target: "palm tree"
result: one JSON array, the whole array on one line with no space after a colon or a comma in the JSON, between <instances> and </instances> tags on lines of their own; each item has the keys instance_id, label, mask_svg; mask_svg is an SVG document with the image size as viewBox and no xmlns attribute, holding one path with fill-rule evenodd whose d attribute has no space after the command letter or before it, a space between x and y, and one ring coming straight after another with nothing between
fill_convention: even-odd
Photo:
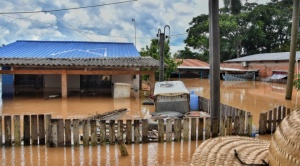
<instances>
[{"instance_id":1,"label":"palm tree","mask_svg":"<svg viewBox=\"0 0 300 166\"><path fill-rule=\"evenodd\" d=\"M240 14L242 7L242 5L241 0L223 0L225 9L227 9L228 12L229 10L231 14L236 15Z\"/></svg>"}]
</instances>

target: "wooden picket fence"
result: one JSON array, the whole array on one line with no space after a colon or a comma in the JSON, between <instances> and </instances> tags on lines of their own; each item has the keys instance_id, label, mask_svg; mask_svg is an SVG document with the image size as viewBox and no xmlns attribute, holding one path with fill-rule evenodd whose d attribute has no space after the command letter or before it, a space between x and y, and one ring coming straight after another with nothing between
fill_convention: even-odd
<instances>
[{"instance_id":1,"label":"wooden picket fence","mask_svg":"<svg viewBox=\"0 0 300 166\"><path fill-rule=\"evenodd\" d=\"M290 109L283 106L278 106L273 109L266 112L260 113L259 124L259 134L270 134L275 132L276 128L281 121L290 113Z\"/></svg>"},{"instance_id":2,"label":"wooden picket fence","mask_svg":"<svg viewBox=\"0 0 300 166\"><path fill-rule=\"evenodd\" d=\"M226 129L231 130L226 126L229 126L229 123L236 124L238 125L233 125L232 134L235 135L246 135L251 136L252 134L252 115L248 112L244 110L241 110L237 108L220 103L220 109L221 123L225 123L225 125ZM198 101L200 110L204 112L209 112L210 108L210 100L200 96L198 96ZM221 129L220 134L220 135L224 135ZM221 127L222 129L222 124Z\"/></svg>"},{"instance_id":3,"label":"wooden picket fence","mask_svg":"<svg viewBox=\"0 0 300 166\"><path fill-rule=\"evenodd\" d=\"M21 138L21 121L20 115L14 115L12 116L0 116L0 142L8 147L13 145L18 146L22 145L26 146L31 145L46 145L50 147L76 146L81 145L85 146L94 145L113 145L120 140L126 144L139 143L147 143L153 140L149 135L148 127L149 123L148 119L107 120L83 119L52 119L50 115L23 115L23 135ZM210 125L211 121L210 118L188 118L186 117L182 119L158 119L157 142L176 142L194 140L202 140L211 138L211 126L219 126L219 123ZM231 135L246 135L251 136L251 130L252 124L251 115L246 114L245 111L237 111L236 117L222 116L220 123L220 136ZM249 116L248 125L245 122L245 115ZM238 125L232 126L233 122ZM2 119L4 120L2 124Z\"/></svg>"}]
</instances>

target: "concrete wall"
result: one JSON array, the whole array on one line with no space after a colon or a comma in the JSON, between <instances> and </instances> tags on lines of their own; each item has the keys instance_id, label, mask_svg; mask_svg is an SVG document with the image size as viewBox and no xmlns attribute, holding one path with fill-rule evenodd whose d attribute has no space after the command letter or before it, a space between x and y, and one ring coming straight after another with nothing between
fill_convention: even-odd
<instances>
[{"instance_id":1,"label":"concrete wall","mask_svg":"<svg viewBox=\"0 0 300 166\"><path fill-rule=\"evenodd\" d=\"M131 88L138 89L139 89L139 77L140 79L139 75L136 75L134 79L133 77L135 76L131 75L112 75L112 83L126 83L131 84Z\"/></svg>"},{"instance_id":2,"label":"concrete wall","mask_svg":"<svg viewBox=\"0 0 300 166\"><path fill-rule=\"evenodd\" d=\"M44 85L45 87L56 88L61 88L61 75L44 75ZM73 88L77 89L78 88L79 90L80 86L80 76L78 75L68 75L67 80L68 88Z\"/></svg>"},{"instance_id":3,"label":"concrete wall","mask_svg":"<svg viewBox=\"0 0 300 166\"><path fill-rule=\"evenodd\" d=\"M289 62L287 61L263 61L261 62L247 62L247 67L243 67L241 64L241 62L235 63L223 63L219 66L224 67L241 69L259 69L259 76L263 78L269 77L272 76L273 71L276 70L288 71L289 66ZM298 72L299 68L299 63L296 62L295 67L295 71L294 69L295 74Z\"/></svg>"}]
</instances>

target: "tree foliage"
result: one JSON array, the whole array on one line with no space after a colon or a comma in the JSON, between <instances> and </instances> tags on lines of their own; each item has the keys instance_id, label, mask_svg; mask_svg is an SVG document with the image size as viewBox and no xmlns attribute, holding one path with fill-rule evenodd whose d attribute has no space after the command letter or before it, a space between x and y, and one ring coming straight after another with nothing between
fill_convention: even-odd
<instances>
[{"instance_id":1,"label":"tree foliage","mask_svg":"<svg viewBox=\"0 0 300 166\"><path fill-rule=\"evenodd\" d=\"M164 80L168 80L170 77L171 73L177 70L177 65L178 67L179 63L176 63L174 59L171 56L169 41L168 39L165 43L164 52L164 63L168 66L165 66L164 71ZM140 53L142 57L143 56L148 56L152 57L157 60L161 59L160 58L159 53L159 44L157 39L152 39L149 47L147 44L146 47L141 49ZM158 69L155 73L155 79L158 80L159 76L159 71ZM143 79L148 79L148 76L143 76Z\"/></svg>"},{"instance_id":2,"label":"tree foliage","mask_svg":"<svg viewBox=\"0 0 300 166\"><path fill-rule=\"evenodd\" d=\"M255 54L259 53L263 53L289 51L291 30L292 10L292 0L282 0L284 1L273 0L267 4L261 5L254 3L246 3L242 6L233 6L233 1L237 0L225 0L227 4L224 8L220 9L219 23L220 29L220 59L222 61L242 56ZM208 57L209 45L209 22L207 13L193 18L190 24L190 28L187 29L188 35L184 42L185 42L187 47L190 47L199 51L199 57L203 59L209 59L203 57ZM234 8L236 10L228 10ZM237 12L238 9L241 12Z\"/></svg>"}]
</instances>

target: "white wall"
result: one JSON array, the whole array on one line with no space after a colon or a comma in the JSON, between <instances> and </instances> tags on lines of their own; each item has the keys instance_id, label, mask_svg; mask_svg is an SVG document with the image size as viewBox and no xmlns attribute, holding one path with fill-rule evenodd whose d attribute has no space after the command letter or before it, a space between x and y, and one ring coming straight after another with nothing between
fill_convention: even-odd
<instances>
[{"instance_id":1,"label":"white wall","mask_svg":"<svg viewBox=\"0 0 300 166\"><path fill-rule=\"evenodd\" d=\"M133 75L112 75L112 83L126 83L131 84L131 88L137 89L135 88L139 89L139 74L138 76L137 74L135 79L133 79Z\"/></svg>"}]
</instances>

